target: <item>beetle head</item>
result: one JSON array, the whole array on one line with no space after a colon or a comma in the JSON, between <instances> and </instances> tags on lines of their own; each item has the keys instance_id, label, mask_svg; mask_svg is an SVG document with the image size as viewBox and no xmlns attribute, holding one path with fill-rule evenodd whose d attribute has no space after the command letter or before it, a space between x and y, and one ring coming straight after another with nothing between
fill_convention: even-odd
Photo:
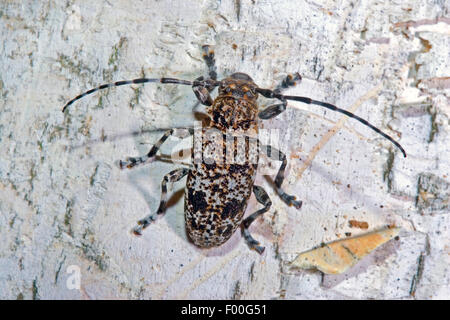
<instances>
[{"instance_id":1,"label":"beetle head","mask_svg":"<svg viewBox=\"0 0 450 320\"><path fill-rule=\"evenodd\" d=\"M224 79L220 82L219 91L219 95L225 96L229 96L233 97L237 99L242 99L250 101L256 102L258 95L256 91L257 86L253 81L251 77L244 73L234 73L229 77Z\"/></svg>"}]
</instances>

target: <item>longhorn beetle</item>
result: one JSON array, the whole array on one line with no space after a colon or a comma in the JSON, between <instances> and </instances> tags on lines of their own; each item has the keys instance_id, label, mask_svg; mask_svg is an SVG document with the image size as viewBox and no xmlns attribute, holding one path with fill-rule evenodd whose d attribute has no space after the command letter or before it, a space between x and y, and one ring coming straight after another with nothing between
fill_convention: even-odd
<instances>
[{"instance_id":1,"label":"longhorn beetle","mask_svg":"<svg viewBox=\"0 0 450 320\"><path fill-rule=\"evenodd\" d=\"M283 95L281 91L301 80L300 74L290 75L274 90L260 88L254 82L251 77L243 73L236 73L218 82L214 62L214 52L207 46L203 46L203 57L209 69L209 78L200 77L193 81L182 80L173 78L141 78L104 84L80 94L65 105L62 111L66 111L71 104L85 96L102 89L125 85L149 83L176 84L191 86L199 102L207 107L210 123L201 129L202 137L208 136L208 132L214 131L227 140L226 144L222 141L217 146L207 139L196 140L193 128L168 130L146 155L137 158L131 157L119 162L121 168L130 168L154 161L161 146L171 135L181 137L194 134L193 167L174 170L164 176L161 185L161 199L156 214L151 214L138 221L138 225L133 230L136 235L140 235L143 229L166 211L167 183L181 180L184 176L188 175L185 192L185 224L188 237L199 247L211 247L218 246L226 242L240 225L244 237L249 247L261 254L265 250L250 234L249 227L253 221L268 210L272 203L264 189L254 184L260 150L264 151L270 159L283 161L274 181L276 191L285 203L300 209L303 201L297 201L295 197L284 192L282 186L287 160L284 154L270 146L259 147L259 141L255 136L258 130L258 119L269 119L277 116L286 109L288 100L299 101L307 104L320 106L346 115L367 126L393 143L406 158L406 152L399 143L367 121L352 113L328 103L314 100L307 97ZM263 207L243 220L244 213L252 190L256 199ZM258 93L267 98L277 98L280 102L269 106L260 112L257 103ZM245 137L245 152L238 152L238 145L235 140L236 135L230 134L231 129ZM200 159L194 149L204 152L208 149L215 151L214 155ZM243 158L239 163L220 160L221 156L231 156ZM250 143L256 141L258 148L256 153L250 153ZM209 93L218 86L218 95L214 100Z\"/></svg>"}]
</instances>

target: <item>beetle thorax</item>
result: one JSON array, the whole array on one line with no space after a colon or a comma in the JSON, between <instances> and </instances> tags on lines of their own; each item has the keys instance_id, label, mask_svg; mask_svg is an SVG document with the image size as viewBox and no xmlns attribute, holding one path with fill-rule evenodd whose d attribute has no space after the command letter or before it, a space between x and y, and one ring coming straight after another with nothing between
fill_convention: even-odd
<instances>
[{"instance_id":1,"label":"beetle thorax","mask_svg":"<svg viewBox=\"0 0 450 320\"><path fill-rule=\"evenodd\" d=\"M214 101L213 105L209 107L207 111L210 116L212 121L211 126L215 127L222 131L233 130L241 130L245 131L250 130L257 130L257 108L256 104L246 101L234 99L233 97L224 97L218 96Z\"/></svg>"},{"instance_id":2,"label":"beetle thorax","mask_svg":"<svg viewBox=\"0 0 450 320\"><path fill-rule=\"evenodd\" d=\"M212 120L212 125L222 130L253 130L257 131L257 118L258 108L256 103L257 95L255 91L256 86L250 78L251 80L235 78L236 77L241 77L242 73L232 75L230 78L223 79L219 88L219 94L212 105L207 110Z\"/></svg>"}]
</instances>

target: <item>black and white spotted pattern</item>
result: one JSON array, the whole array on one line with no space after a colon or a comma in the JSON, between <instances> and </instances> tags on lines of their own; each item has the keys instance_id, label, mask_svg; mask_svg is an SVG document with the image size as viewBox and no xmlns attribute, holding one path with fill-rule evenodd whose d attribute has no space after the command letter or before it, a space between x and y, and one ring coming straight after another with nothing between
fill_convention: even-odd
<instances>
[{"instance_id":1,"label":"black and white spotted pattern","mask_svg":"<svg viewBox=\"0 0 450 320\"><path fill-rule=\"evenodd\" d=\"M251 194L256 174L258 154L254 154L252 158L247 156L247 160L240 164L221 161L219 156L210 161L205 159L196 163L189 173L187 180L185 195L185 217L187 234L194 244L200 247L209 247L218 246L227 241L240 225L244 215L248 200ZM208 149L212 141L204 140L202 146L202 150ZM223 159L226 155L225 139L224 138L221 152ZM231 147L235 149L238 143L234 143ZM204 132L209 129L205 127Z\"/></svg>"}]
</instances>

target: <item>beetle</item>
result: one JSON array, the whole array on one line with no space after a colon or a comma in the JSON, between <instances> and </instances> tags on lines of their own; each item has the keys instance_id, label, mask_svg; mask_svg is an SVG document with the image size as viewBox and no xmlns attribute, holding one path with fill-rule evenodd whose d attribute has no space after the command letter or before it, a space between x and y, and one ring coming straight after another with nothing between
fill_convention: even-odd
<instances>
[{"instance_id":1,"label":"beetle","mask_svg":"<svg viewBox=\"0 0 450 320\"><path fill-rule=\"evenodd\" d=\"M274 181L276 192L287 205L300 209L303 203L285 192L282 188L287 160L283 153L269 145L262 146L257 138L259 118L263 120L274 118L286 109L288 100L297 101L326 108L341 113L358 121L392 142L406 158L406 153L402 146L388 135L367 121L352 113L328 103L315 100L307 97L283 95L282 91L302 80L298 74L287 76L275 90L259 88L248 74L239 72L219 81L215 70L214 53L208 46L203 46L203 57L209 69L209 78L200 77L193 81L182 80L173 78L140 78L100 85L77 96L63 106L63 112L76 101L99 90L125 85L149 83L174 84L191 86L199 102L207 107L207 113L211 122L199 130L200 139L196 139L194 128L170 129L154 144L148 153L141 157L129 157L124 161L119 162L121 169L134 167L154 161L161 146L170 136L183 137L194 134L194 142L192 156L193 166L189 168L180 168L172 171L165 175L161 183L161 198L159 206L155 214L150 214L138 221L138 225L132 231L139 236L147 226L165 213L167 201L167 183L179 181L187 175L185 194L185 225L188 237L196 246L206 248L218 246L226 242L240 226L242 234L249 247L262 254L265 248L249 233L249 227L254 220L270 209L272 202L263 187L254 184L260 151L264 151L268 157L282 162ZM244 219L245 208L252 192L263 207ZM271 105L260 111L256 102L259 95L281 101ZM244 151L239 153L239 137L243 139ZM218 95L214 100L210 93L218 86ZM209 135L221 138L219 142L208 139ZM234 157L239 157L241 161L223 161ZM250 150L256 142L256 149Z\"/></svg>"}]
</instances>

